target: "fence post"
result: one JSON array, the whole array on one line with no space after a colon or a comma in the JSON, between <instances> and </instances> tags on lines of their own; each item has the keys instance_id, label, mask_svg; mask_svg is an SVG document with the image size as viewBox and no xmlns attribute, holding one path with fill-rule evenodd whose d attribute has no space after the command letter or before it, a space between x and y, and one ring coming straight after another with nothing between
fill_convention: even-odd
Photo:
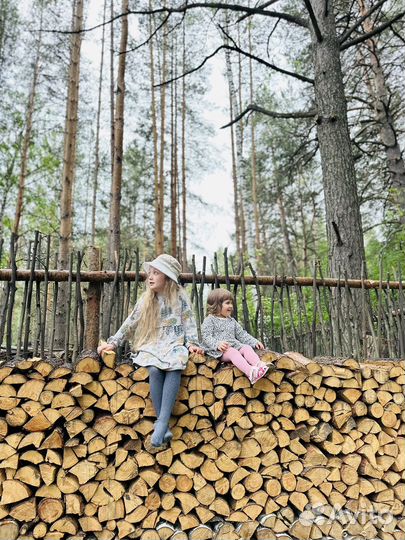
<instances>
[{"instance_id":1,"label":"fence post","mask_svg":"<svg viewBox=\"0 0 405 540\"><path fill-rule=\"evenodd\" d=\"M85 336L85 349L97 349L99 338L100 312L101 288L101 283L90 282L87 291L87 306L86 313ZM94 246L90 246L87 251L88 255L88 265L89 271L98 271L101 269L100 258L100 250Z\"/></svg>"}]
</instances>

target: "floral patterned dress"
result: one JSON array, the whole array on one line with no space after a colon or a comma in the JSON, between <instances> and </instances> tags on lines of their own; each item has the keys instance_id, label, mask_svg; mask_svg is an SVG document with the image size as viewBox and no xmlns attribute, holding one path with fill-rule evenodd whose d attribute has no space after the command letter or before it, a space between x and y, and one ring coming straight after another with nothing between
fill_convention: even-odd
<instances>
[{"instance_id":1,"label":"floral patterned dress","mask_svg":"<svg viewBox=\"0 0 405 540\"><path fill-rule=\"evenodd\" d=\"M189 353L187 348L191 345L198 345L197 330L192 310L186 298L180 293L178 305L173 308L168 303L166 298L162 295L157 295L160 308L160 318L157 338L150 342L144 344L137 350L131 353L131 358L134 363L140 366L154 366L163 370L182 370L186 367ZM113 344L118 348L124 341L135 329L140 318L142 306L142 297L131 313L116 333L106 341Z\"/></svg>"}]
</instances>

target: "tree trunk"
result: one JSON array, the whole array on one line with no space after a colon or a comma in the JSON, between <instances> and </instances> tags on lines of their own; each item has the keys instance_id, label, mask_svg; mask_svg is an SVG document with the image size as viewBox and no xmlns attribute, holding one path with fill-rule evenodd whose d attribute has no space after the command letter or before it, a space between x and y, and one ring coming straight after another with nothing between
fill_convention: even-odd
<instances>
[{"instance_id":1,"label":"tree trunk","mask_svg":"<svg viewBox=\"0 0 405 540\"><path fill-rule=\"evenodd\" d=\"M21 144L22 134L21 134L16 143L12 157L7 161L6 170L4 176L2 193L1 191L0 196L1 196L0 203L0 240L2 240L4 232L3 221L6 209L8 205L8 198L14 186L14 171L19 155L19 149Z\"/></svg>"},{"instance_id":2,"label":"tree trunk","mask_svg":"<svg viewBox=\"0 0 405 540\"><path fill-rule=\"evenodd\" d=\"M8 0L0 0L0 86L3 80L3 77L6 72L5 66L8 56L8 52L9 30L10 26L19 22L17 15L18 11L17 4L13 3Z\"/></svg>"},{"instance_id":3,"label":"tree trunk","mask_svg":"<svg viewBox=\"0 0 405 540\"><path fill-rule=\"evenodd\" d=\"M279 187L277 198L277 204L279 208L280 216L280 222L284 244L285 250L285 255L287 258L287 267L290 274L297 277L297 271L296 264L291 244L290 237L288 230L284 200L283 195Z\"/></svg>"},{"instance_id":4,"label":"tree trunk","mask_svg":"<svg viewBox=\"0 0 405 540\"><path fill-rule=\"evenodd\" d=\"M86 319L85 328L85 349L96 349L99 341L100 315L101 284L97 283L90 283L87 289ZM92 246L87 250L88 258L88 263L89 271L100 271L100 253L98 248Z\"/></svg>"},{"instance_id":5,"label":"tree trunk","mask_svg":"<svg viewBox=\"0 0 405 540\"><path fill-rule=\"evenodd\" d=\"M156 111L155 78L153 36L149 41L150 67L151 95L151 113L153 142L153 162L154 184L154 206L155 228L156 233L155 236L155 251L158 252L158 235L157 233L159 229L159 181L158 150L158 139ZM153 16L149 16L149 32L152 37L154 29L152 24ZM152 10L152 3L151 0L149 2L149 9Z\"/></svg>"},{"instance_id":6,"label":"tree trunk","mask_svg":"<svg viewBox=\"0 0 405 540\"><path fill-rule=\"evenodd\" d=\"M346 272L349 277L360 277L362 268L362 263L365 258L362 227L357 191L355 171L347 120L347 106L344 91L340 57L339 41L337 37L332 2L326 12L324 0L312 0L312 4L322 37L319 42L313 28L311 33L312 37L315 77L315 93L318 111L317 128L322 167L326 214L326 224L329 249L330 276L342 275Z\"/></svg>"},{"instance_id":7,"label":"tree trunk","mask_svg":"<svg viewBox=\"0 0 405 540\"><path fill-rule=\"evenodd\" d=\"M22 216L26 177L28 172L29 151L31 140L33 116L35 107L35 102L40 69L42 38L43 6L41 4L40 9L40 26L36 51L32 82L29 96L27 109L25 131L23 139L18 190L15 217L13 227L13 231L17 237L18 236L20 221Z\"/></svg>"},{"instance_id":8,"label":"tree trunk","mask_svg":"<svg viewBox=\"0 0 405 540\"><path fill-rule=\"evenodd\" d=\"M260 266L260 234L259 213L257 191L256 155L255 132L254 116L252 114L251 119L251 177L252 201L254 221L254 249L256 264ZM254 90L252 57L249 60L249 73L250 95L250 103L254 103ZM252 54L252 47L251 24L249 21L248 25L249 53Z\"/></svg>"},{"instance_id":9,"label":"tree trunk","mask_svg":"<svg viewBox=\"0 0 405 540\"><path fill-rule=\"evenodd\" d=\"M373 75L373 81L370 81L371 98L374 104L374 112L379 130L380 138L385 150L387 165L391 180L392 194L392 198L395 205L399 207L401 222L405 224L405 165L398 139L397 130L390 109L391 93L386 81L386 78L380 60L378 47L375 39L371 38L366 43L371 68ZM373 21L368 17L363 24L365 33L371 32L373 28ZM363 15L368 11L369 7L364 0L358 0L361 15Z\"/></svg>"},{"instance_id":10,"label":"tree trunk","mask_svg":"<svg viewBox=\"0 0 405 540\"><path fill-rule=\"evenodd\" d=\"M114 89L115 87L114 80L114 23L115 22L111 22L110 27L110 136L111 138L110 143L111 165L111 178L113 174L114 160L115 134L114 135L115 124L115 118L114 120L115 112L115 102ZM111 21L115 20L114 19L114 0L110 0L110 15Z\"/></svg>"},{"instance_id":11,"label":"tree trunk","mask_svg":"<svg viewBox=\"0 0 405 540\"><path fill-rule=\"evenodd\" d=\"M182 171L181 176L182 202L182 217L181 221L182 225L182 264L183 268L187 268L187 197L186 174L186 89L185 76L182 79L182 104L181 127L181 143L182 147L181 168ZM182 54L182 64L183 74L186 70L186 37L185 24L183 24L183 34L182 45L183 49Z\"/></svg>"},{"instance_id":12,"label":"tree trunk","mask_svg":"<svg viewBox=\"0 0 405 540\"><path fill-rule=\"evenodd\" d=\"M302 248L303 252L303 275L307 275L308 269L308 235L306 217L304 210L303 191L304 186L299 185L299 211L301 223L303 244Z\"/></svg>"},{"instance_id":13,"label":"tree trunk","mask_svg":"<svg viewBox=\"0 0 405 540\"><path fill-rule=\"evenodd\" d=\"M159 176L157 210L158 214L157 218L156 241L156 254L158 255L164 252L164 202L165 180L164 162L165 154L165 140L166 118L166 85L162 85L160 89L160 137ZM167 42L166 27L163 30L162 56L161 75L161 83L166 79L166 73L167 69L166 65L167 47Z\"/></svg>"},{"instance_id":14,"label":"tree trunk","mask_svg":"<svg viewBox=\"0 0 405 540\"><path fill-rule=\"evenodd\" d=\"M125 79L126 57L126 53L128 37L128 17L126 15L121 18L120 54L118 65L117 89L114 130L114 159L113 174L111 194L110 221L109 250L109 259L110 267L115 269L120 249L120 228L121 214L120 210L121 200L122 174L123 148L124 122ZM122 0L121 13L127 13L128 9L128 0Z\"/></svg>"},{"instance_id":15,"label":"tree trunk","mask_svg":"<svg viewBox=\"0 0 405 540\"><path fill-rule=\"evenodd\" d=\"M235 226L235 242L237 251L241 253L242 249L241 220L239 200L239 189L238 180L237 161L235 147L235 141L234 128L232 124L230 129L231 135L232 172L233 185ZM228 82L229 93L230 115L231 120L235 117L234 106L234 89L232 69L229 49L225 51L226 67L226 71Z\"/></svg>"},{"instance_id":16,"label":"tree trunk","mask_svg":"<svg viewBox=\"0 0 405 540\"><path fill-rule=\"evenodd\" d=\"M236 155L239 190L239 205L241 244L242 253L248 253L247 238L248 234L247 229L247 225L245 217L245 203L244 196L245 192L244 187L244 178L245 174L243 166L243 153L244 131L243 121L241 120L236 123L235 129L236 137ZM234 109L237 115L241 113L243 105L242 92L242 68L241 55L239 52L238 57L238 86L237 91L234 87L232 94L232 98L234 101ZM238 42L240 47L240 25L238 25Z\"/></svg>"},{"instance_id":17,"label":"tree trunk","mask_svg":"<svg viewBox=\"0 0 405 540\"><path fill-rule=\"evenodd\" d=\"M173 257L177 257L177 221L178 199L178 183L177 144L177 85L175 80L171 84L171 167L170 191L171 207L171 235L170 252ZM171 64L171 76L176 78L177 72L176 68L177 62L176 42L173 36L171 55L172 55Z\"/></svg>"},{"instance_id":18,"label":"tree trunk","mask_svg":"<svg viewBox=\"0 0 405 540\"><path fill-rule=\"evenodd\" d=\"M75 176L77 130L78 120L78 108L80 73L80 56L82 37L81 33L83 17L83 0L77 0L74 8L73 27L74 32L71 38L70 60L68 78L68 88L65 125L63 170L62 175L62 188L60 206L60 236L58 258L58 269L68 269L71 249L73 202L73 192ZM65 285L60 288L58 307L56 314L56 333L55 344L56 348L62 348L65 336L67 296L68 291Z\"/></svg>"},{"instance_id":19,"label":"tree trunk","mask_svg":"<svg viewBox=\"0 0 405 540\"><path fill-rule=\"evenodd\" d=\"M93 247L95 242L96 216L97 197L98 185L98 177L100 162L99 149L100 127L101 104L101 100L103 80L104 53L105 45L105 24L106 16L107 0L104 0L103 18L102 41L102 46L101 50L99 74L98 99L95 144L95 150L93 180L92 212L91 227L91 240Z\"/></svg>"}]
</instances>

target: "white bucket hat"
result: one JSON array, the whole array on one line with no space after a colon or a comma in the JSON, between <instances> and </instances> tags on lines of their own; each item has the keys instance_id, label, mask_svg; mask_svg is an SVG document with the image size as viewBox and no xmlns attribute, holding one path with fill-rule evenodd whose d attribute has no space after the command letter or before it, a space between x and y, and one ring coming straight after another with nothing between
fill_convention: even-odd
<instances>
[{"instance_id":1,"label":"white bucket hat","mask_svg":"<svg viewBox=\"0 0 405 540\"><path fill-rule=\"evenodd\" d=\"M168 254L161 254L156 258L152 261L148 262L144 262L143 266L144 266L146 272L149 272L150 266L158 270L177 283L181 270L181 266L179 262L175 258Z\"/></svg>"}]
</instances>

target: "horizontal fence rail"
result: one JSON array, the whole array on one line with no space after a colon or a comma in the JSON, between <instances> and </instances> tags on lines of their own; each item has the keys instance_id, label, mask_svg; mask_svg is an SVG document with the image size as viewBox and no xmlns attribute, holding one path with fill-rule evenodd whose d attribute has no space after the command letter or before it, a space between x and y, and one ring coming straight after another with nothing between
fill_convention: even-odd
<instances>
[{"instance_id":1,"label":"horizontal fence rail","mask_svg":"<svg viewBox=\"0 0 405 540\"><path fill-rule=\"evenodd\" d=\"M194 256L191 264L192 272L181 273L180 280L186 287L191 299L199 330L205 314L205 302L208 291L215 287L224 286L234 294L236 300L234 316L246 330L263 341L266 347L278 352L295 350L309 357L328 356L366 358L405 358L405 285L399 268L394 280L382 280L382 269L378 280L323 277L319 262L314 263L313 276L301 277L278 275L258 276L250 263L245 264L241 257L229 257L225 249L219 265L219 257L216 253L210 269L204 256L201 271L197 271ZM65 360L75 360L84 348L95 348L100 338L106 339L117 330L132 309L142 291L142 284L146 276L141 270L139 251L125 252L118 258L116 271L102 270L99 251L94 247L71 254L69 270L51 270L51 239L37 233L25 254L17 256L16 241L12 241L6 268L0 270L0 354L3 359L18 357L40 356L48 358L61 357ZM124 356L128 350L128 343L120 353ZM60 315L63 310L64 316L61 329Z\"/></svg>"},{"instance_id":2,"label":"horizontal fence rail","mask_svg":"<svg viewBox=\"0 0 405 540\"><path fill-rule=\"evenodd\" d=\"M74 281L79 278L81 282L100 283L109 283L117 279L121 281L128 282L139 280L143 281L147 278L145 272L128 271L124 272L106 271L80 272L79 277L75 271L70 272L66 270L36 270L32 273L28 270L17 270L14 275L12 269L0 269L0 281L45 281L46 277L53 282L67 282L71 277ZM405 289L405 281L384 281L365 279L347 279L325 278L299 277L275 275L271 276L257 276L243 276L246 285L265 285L311 287L346 287L357 289ZM241 284L242 275L227 275L203 274L199 272L195 274L189 273L181 273L178 280L185 285L195 282L199 283L204 282L208 284Z\"/></svg>"}]
</instances>

